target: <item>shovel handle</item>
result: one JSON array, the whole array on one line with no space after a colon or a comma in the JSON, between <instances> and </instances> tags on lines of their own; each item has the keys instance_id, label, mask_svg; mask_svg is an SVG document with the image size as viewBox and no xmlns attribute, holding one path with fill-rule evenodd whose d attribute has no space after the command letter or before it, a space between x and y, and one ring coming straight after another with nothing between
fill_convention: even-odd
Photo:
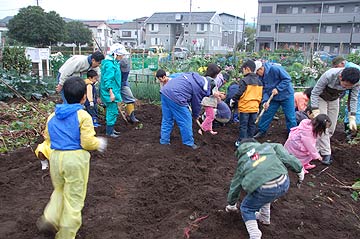
<instances>
[{"instance_id":1,"label":"shovel handle","mask_svg":"<svg viewBox=\"0 0 360 239\"><path fill-rule=\"evenodd\" d=\"M257 124L264 113L265 112L265 108L263 108L257 118L255 122L255 124ZM274 94L273 92L269 98L266 103L269 104L270 104L270 103L274 96Z\"/></svg>"}]
</instances>

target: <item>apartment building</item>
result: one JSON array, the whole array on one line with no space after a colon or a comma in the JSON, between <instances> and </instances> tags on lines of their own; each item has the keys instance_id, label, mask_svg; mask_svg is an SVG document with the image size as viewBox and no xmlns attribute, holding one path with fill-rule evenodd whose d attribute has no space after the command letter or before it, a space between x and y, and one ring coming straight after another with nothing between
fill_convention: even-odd
<instances>
[{"instance_id":1,"label":"apartment building","mask_svg":"<svg viewBox=\"0 0 360 239\"><path fill-rule=\"evenodd\" d=\"M159 12L155 13L145 21L146 25L146 47L154 45L162 45L166 50L171 51L174 46L185 47L192 51L212 53L222 52L226 52L226 47L222 46L222 26L223 28L221 17L215 12Z\"/></svg>"},{"instance_id":2,"label":"apartment building","mask_svg":"<svg viewBox=\"0 0 360 239\"><path fill-rule=\"evenodd\" d=\"M222 46L224 46L229 50L233 50L233 46L234 48L239 42L243 42L243 37L245 30L245 19L240 17L236 16L226 13L220 13L219 15L221 18L223 27L222 28Z\"/></svg>"},{"instance_id":3,"label":"apartment building","mask_svg":"<svg viewBox=\"0 0 360 239\"><path fill-rule=\"evenodd\" d=\"M315 51L324 51L336 54L345 54L351 52L351 50L360 48L360 0L330 0L324 1L304 0L300 1L292 0L258 0L258 13L256 37L256 50L268 49L269 50L287 48L293 48L303 50L307 50L313 46Z\"/></svg>"}]
</instances>

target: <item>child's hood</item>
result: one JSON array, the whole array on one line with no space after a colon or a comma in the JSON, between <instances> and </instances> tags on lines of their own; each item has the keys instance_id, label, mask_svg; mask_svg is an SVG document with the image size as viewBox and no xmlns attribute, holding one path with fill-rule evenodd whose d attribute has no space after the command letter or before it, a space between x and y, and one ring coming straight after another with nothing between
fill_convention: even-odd
<instances>
[{"instance_id":1,"label":"child's hood","mask_svg":"<svg viewBox=\"0 0 360 239\"><path fill-rule=\"evenodd\" d=\"M301 121L299 125L299 126L292 128L291 131L304 130L308 131L312 131L312 124L310 119L305 119Z\"/></svg>"},{"instance_id":2,"label":"child's hood","mask_svg":"<svg viewBox=\"0 0 360 239\"><path fill-rule=\"evenodd\" d=\"M55 117L59 119L64 119L68 117L73 114L73 113L79 111L77 110L83 109L83 105L82 105L78 103L76 104L57 104L55 110Z\"/></svg>"}]
</instances>

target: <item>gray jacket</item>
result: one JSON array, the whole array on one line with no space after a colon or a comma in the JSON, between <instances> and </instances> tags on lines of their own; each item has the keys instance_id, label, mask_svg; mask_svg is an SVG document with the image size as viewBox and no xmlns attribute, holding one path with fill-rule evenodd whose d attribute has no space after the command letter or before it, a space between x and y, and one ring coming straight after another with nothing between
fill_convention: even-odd
<instances>
[{"instance_id":1,"label":"gray jacket","mask_svg":"<svg viewBox=\"0 0 360 239\"><path fill-rule=\"evenodd\" d=\"M326 101L333 101L338 99L347 89L341 86L339 77L344 68L331 68L323 74L317 82L311 94L311 106L314 110L319 108L319 97ZM359 83L355 84L351 90L351 94L349 95L350 99L350 113L355 114L357 110L357 106L359 87Z\"/></svg>"}]
</instances>

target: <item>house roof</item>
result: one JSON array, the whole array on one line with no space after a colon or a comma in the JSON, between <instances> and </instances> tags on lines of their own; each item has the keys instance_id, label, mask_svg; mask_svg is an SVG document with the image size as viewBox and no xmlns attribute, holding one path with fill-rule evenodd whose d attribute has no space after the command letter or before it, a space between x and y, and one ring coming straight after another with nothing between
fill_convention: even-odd
<instances>
[{"instance_id":1,"label":"house roof","mask_svg":"<svg viewBox=\"0 0 360 239\"><path fill-rule=\"evenodd\" d=\"M189 23L190 21L190 12L157 12L147 19L146 22L147 24L152 23ZM216 13L215 11L213 12L191 12L191 23L209 23ZM176 17L179 17L179 20L176 20Z\"/></svg>"},{"instance_id":2,"label":"house roof","mask_svg":"<svg viewBox=\"0 0 360 239\"><path fill-rule=\"evenodd\" d=\"M219 14L220 16L224 15L239 19L240 20L246 20L244 18L230 14L226 13L221 13Z\"/></svg>"},{"instance_id":3,"label":"house roof","mask_svg":"<svg viewBox=\"0 0 360 239\"><path fill-rule=\"evenodd\" d=\"M135 29L140 28L140 24L139 24L135 22L127 22L125 23L121 26L119 28L120 30L127 29Z\"/></svg>"},{"instance_id":4,"label":"house roof","mask_svg":"<svg viewBox=\"0 0 360 239\"><path fill-rule=\"evenodd\" d=\"M107 24L113 29L120 29L120 27L124 24Z\"/></svg>"},{"instance_id":5,"label":"house roof","mask_svg":"<svg viewBox=\"0 0 360 239\"><path fill-rule=\"evenodd\" d=\"M142 18L133 19L134 22L144 22L149 18L147 17L140 17Z\"/></svg>"},{"instance_id":6,"label":"house roof","mask_svg":"<svg viewBox=\"0 0 360 239\"><path fill-rule=\"evenodd\" d=\"M102 20L91 20L87 21L81 21L83 24L88 26L89 27L97 27L102 24L106 24L106 22Z\"/></svg>"}]
</instances>

